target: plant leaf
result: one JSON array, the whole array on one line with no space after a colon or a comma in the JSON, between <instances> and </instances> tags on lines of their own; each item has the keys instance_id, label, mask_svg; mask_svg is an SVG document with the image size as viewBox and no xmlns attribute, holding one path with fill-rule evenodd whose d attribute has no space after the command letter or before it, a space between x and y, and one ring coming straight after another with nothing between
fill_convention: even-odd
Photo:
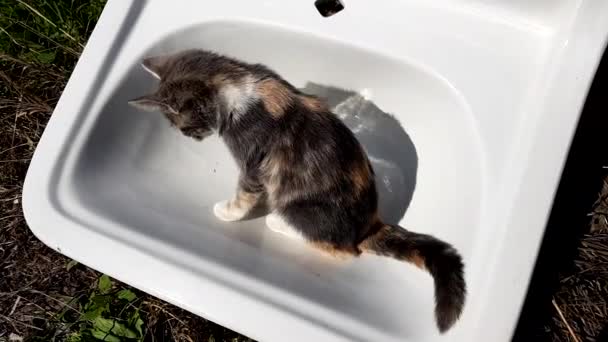
<instances>
[{"instance_id":1,"label":"plant leaf","mask_svg":"<svg viewBox=\"0 0 608 342\"><path fill-rule=\"evenodd\" d=\"M46 64L50 64L51 63L55 60L56 54L55 52L42 52L38 54L37 53L36 57L40 63Z\"/></svg>"},{"instance_id":2,"label":"plant leaf","mask_svg":"<svg viewBox=\"0 0 608 342\"><path fill-rule=\"evenodd\" d=\"M97 317L93 323L94 329L106 332L110 332L116 336L128 338L137 338L137 334L135 332L128 328L123 324L114 319L108 319L101 317Z\"/></svg>"},{"instance_id":3,"label":"plant leaf","mask_svg":"<svg viewBox=\"0 0 608 342\"><path fill-rule=\"evenodd\" d=\"M128 325L135 328L136 332L139 334L139 338L143 340L144 335L143 333L143 329L142 329L144 322L140 317L139 309L136 309L131 316L128 321Z\"/></svg>"},{"instance_id":4,"label":"plant leaf","mask_svg":"<svg viewBox=\"0 0 608 342\"><path fill-rule=\"evenodd\" d=\"M93 309L86 312L82 315L82 319L90 321L92 321L99 317L101 317L102 314L107 311L105 308L99 307L97 307Z\"/></svg>"},{"instance_id":5,"label":"plant leaf","mask_svg":"<svg viewBox=\"0 0 608 342\"><path fill-rule=\"evenodd\" d=\"M92 336L96 338L105 342L121 342L120 338L116 336L100 330L95 329L91 329L90 331Z\"/></svg>"},{"instance_id":6,"label":"plant leaf","mask_svg":"<svg viewBox=\"0 0 608 342\"><path fill-rule=\"evenodd\" d=\"M111 299L109 296L101 295L92 295L89 299L88 303L85 305L84 312L82 319L90 321L94 321L98 317L99 317L104 313L109 312Z\"/></svg>"},{"instance_id":7,"label":"plant leaf","mask_svg":"<svg viewBox=\"0 0 608 342\"><path fill-rule=\"evenodd\" d=\"M99 278L98 285L98 290L103 294L104 294L108 293L111 289L113 284L111 280L108 276L104 274Z\"/></svg>"},{"instance_id":8,"label":"plant leaf","mask_svg":"<svg viewBox=\"0 0 608 342\"><path fill-rule=\"evenodd\" d=\"M82 340L82 334L79 332L76 332L69 334L66 339L66 342L81 342Z\"/></svg>"},{"instance_id":9,"label":"plant leaf","mask_svg":"<svg viewBox=\"0 0 608 342\"><path fill-rule=\"evenodd\" d=\"M78 261L74 260L70 260L67 264L66 266L66 270L69 271L75 266L78 265Z\"/></svg>"},{"instance_id":10,"label":"plant leaf","mask_svg":"<svg viewBox=\"0 0 608 342\"><path fill-rule=\"evenodd\" d=\"M143 328L142 330L142 328L144 324L144 321L140 318L138 318L135 323L135 328L138 334L139 334L139 338L142 342L144 338Z\"/></svg>"},{"instance_id":11,"label":"plant leaf","mask_svg":"<svg viewBox=\"0 0 608 342\"><path fill-rule=\"evenodd\" d=\"M131 291L128 289L124 289L120 291L119 291L117 295L117 296L119 299L123 299L129 302L131 302L137 298L136 294Z\"/></svg>"}]
</instances>

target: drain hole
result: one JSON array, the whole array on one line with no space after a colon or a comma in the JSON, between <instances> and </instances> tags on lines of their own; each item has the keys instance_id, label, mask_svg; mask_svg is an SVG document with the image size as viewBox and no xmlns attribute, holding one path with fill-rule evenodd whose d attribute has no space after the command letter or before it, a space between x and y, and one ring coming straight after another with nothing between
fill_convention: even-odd
<instances>
[{"instance_id":1,"label":"drain hole","mask_svg":"<svg viewBox=\"0 0 608 342\"><path fill-rule=\"evenodd\" d=\"M329 17L339 12L344 9L344 5L342 4L341 0L316 0L315 5L320 14L324 17Z\"/></svg>"}]
</instances>

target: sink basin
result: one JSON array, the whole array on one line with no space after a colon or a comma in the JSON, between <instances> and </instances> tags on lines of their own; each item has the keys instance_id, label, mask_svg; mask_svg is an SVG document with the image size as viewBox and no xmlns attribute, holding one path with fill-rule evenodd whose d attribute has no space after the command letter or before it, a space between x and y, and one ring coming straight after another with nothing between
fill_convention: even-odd
<instances>
[{"instance_id":1,"label":"sink basin","mask_svg":"<svg viewBox=\"0 0 608 342\"><path fill-rule=\"evenodd\" d=\"M36 151L24 185L24 210L31 229L43 242L82 263L211 320L262 341L354 340L369 341L509 340L515 326L560 173L585 95L604 47L608 29L608 6L586 1L539 1L532 5L522 1L386 1L374 7L364 0L350 0L344 11L329 18L320 17L311 1L184 1L180 8L163 1L109 0ZM465 259L469 296L462 318L446 335L440 335L434 323L432 278L414 267L385 258L365 255L353 261L332 260L299 241L289 240L265 228L262 217L232 224L218 221L212 214L213 203L233 196L238 169L220 139L214 136L199 143L178 134L162 116L136 111L126 101L154 89L156 81L138 65L144 56L175 52L187 48L205 48L247 61L266 64L296 86L326 98L366 148L377 174L382 216L390 222L452 242ZM340 105L355 93L363 93L371 104L355 114Z\"/></svg>"}]
</instances>

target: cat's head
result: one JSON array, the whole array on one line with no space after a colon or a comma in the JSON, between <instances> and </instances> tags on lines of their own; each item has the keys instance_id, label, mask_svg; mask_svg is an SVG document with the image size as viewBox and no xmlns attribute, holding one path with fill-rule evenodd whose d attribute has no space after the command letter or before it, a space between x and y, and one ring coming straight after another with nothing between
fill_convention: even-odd
<instances>
[{"instance_id":1,"label":"cat's head","mask_svg":"<svg viewBox=\"0 0 608 342\"><path fill-rule=\"evenodd\" d=\"M217 127L221 108L221 104L218 98L218 88L212 81L217 78L217 70L205 68L205 64L209 64L209 59L216 58L215 54L189 51L173 55L151 57L144 59L142 64L143 68L159 80L158 89L153 93L131 100L129 104L146 111L163 113L169 120L172 125L181 131L185 135L200 140L212 134Z\"/></svg>"}]
</instances>

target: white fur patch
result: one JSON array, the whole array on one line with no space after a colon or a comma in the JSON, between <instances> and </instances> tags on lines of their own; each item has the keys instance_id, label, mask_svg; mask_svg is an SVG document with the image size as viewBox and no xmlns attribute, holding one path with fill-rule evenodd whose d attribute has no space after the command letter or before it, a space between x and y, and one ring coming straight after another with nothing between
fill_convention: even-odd
<instances>
[{"instance_id":1,"label":"white fur patch","mask_svg":"<svg viewBox=\"0 0 608 342\"><path fill-rule=\"evenodd\" d=\"M276 213L271 213L266 216L266 224L269 229L275 232L280 233L294 239L303 239L303 235L294 227L286 221L286 220Z\"/></svg>"},{"instance_id":2,"label":"white fur patch","mask_svg":"<svg viewBox=\"0 0 608 342\"><path fill-rule=\"evenodd\" d=\"M230 83L223 86L220 91L220 94L228 111L236 115L243 114L248 110L252 102L259 98L255 90L256 86L256 80L251 76L247 76L238 82L234 83Z\"/></svg>"},{"instance_id":3,"label":"white fur patch","mask_svg":"<svg viewBox=\"0 0 608 342\"><path fill-rule=\"evenodd\" d=\"M233 221L237 221L245 217L247 210L239 208L234 206L230 206L229 203L231 201L222 201L215 204L213 208L214 215L221 220L230 222Z\"/></svg>"},{"instance_id":4,"label":"white fur patch","mask_svg":"<svg viewBox=\"0 0 608 342\"><path fill-rule=\"evenodd\" d=\"M161 79L160 75L159 75L155 72L150 69L144 64L142 63L141 65L145 71L146 71L152 75L156 78L160 80Z\"/></svg>"}]
</instances>

